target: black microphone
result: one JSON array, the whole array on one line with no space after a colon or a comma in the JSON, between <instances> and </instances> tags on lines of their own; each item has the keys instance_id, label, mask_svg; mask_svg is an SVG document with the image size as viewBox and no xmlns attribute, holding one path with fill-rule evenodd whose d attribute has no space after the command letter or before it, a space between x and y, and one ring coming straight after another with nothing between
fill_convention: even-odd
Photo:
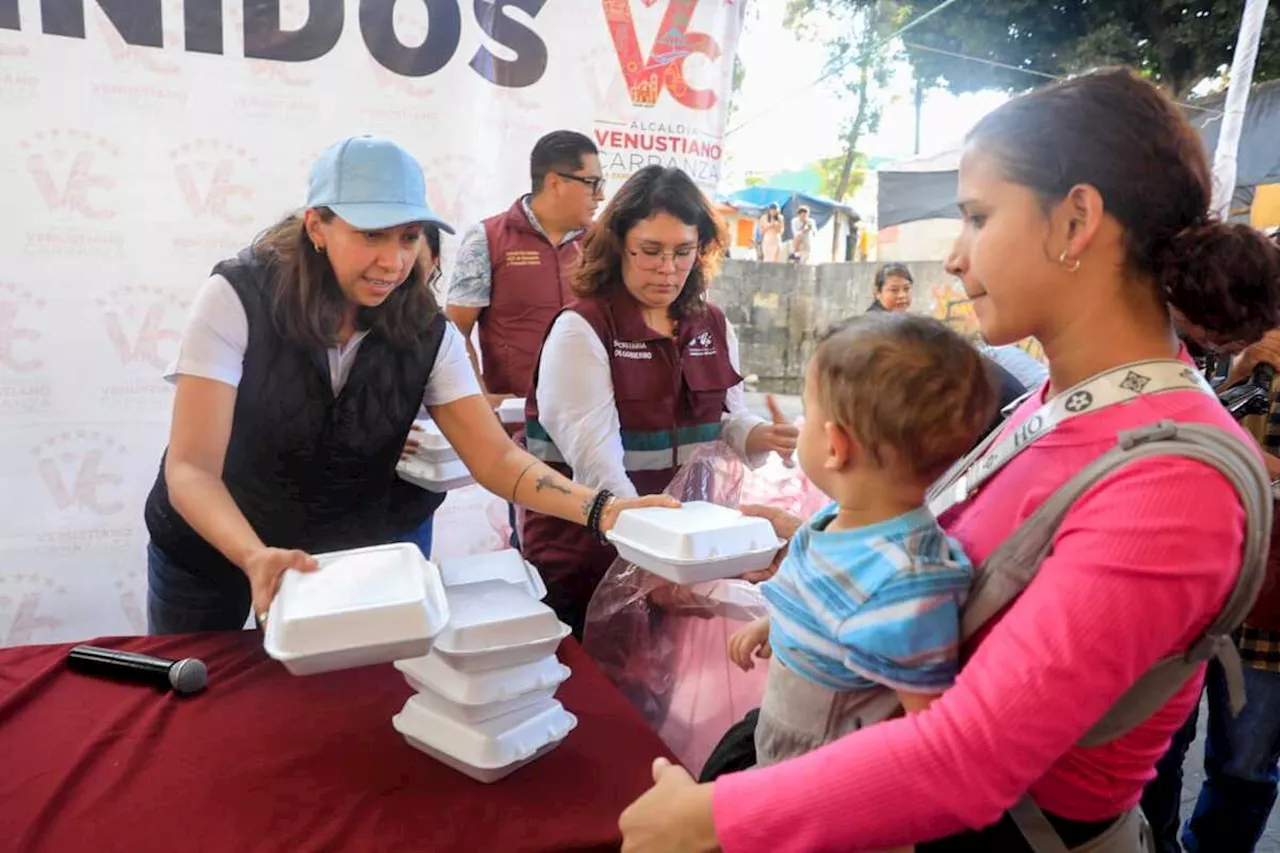
<instances>
[{"instance_id":1,"label":"black microphone","mask_svg":"<svg viewBox=\"0 0 1280 853\"><path fill-rule=\"evenodd\" d=\"M207 668L201 660L190 658L175 661L124 651L84 645L72 647L67 656L67 665L74 671L111 678L145 682L184 694L197 692L205 687L207 680Z\"/></svg>"}]
</instances>

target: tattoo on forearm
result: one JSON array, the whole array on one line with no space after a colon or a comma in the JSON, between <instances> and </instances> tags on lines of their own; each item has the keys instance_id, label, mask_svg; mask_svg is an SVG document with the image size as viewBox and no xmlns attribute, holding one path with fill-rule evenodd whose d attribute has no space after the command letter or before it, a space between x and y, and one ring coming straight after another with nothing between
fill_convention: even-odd
<instances>
[{"instance_id":1,"label":"tattoo on forearm","mask_svg":"<svg viewBox=\"0 0 1280 853\"><path fill-rule=\"evenodd\" d=\"M583 501L581 508L582 514L584 521L590 517L590 511L593 503L593 499L588 499Z\"/></svg>"},{"instance_id":2,"label":"tattoo on forearm","mask_svg":"<svg viewBox=\"0 0 1280 853\"><path fill-rule=\"evenodd\" d=\"M551 473L547 473L538 477L535 483L535 491L541 491L545 489L551 489L566 494L571 494L570 487L557 482L558 476Z\"/></svg>"}]
</instances>

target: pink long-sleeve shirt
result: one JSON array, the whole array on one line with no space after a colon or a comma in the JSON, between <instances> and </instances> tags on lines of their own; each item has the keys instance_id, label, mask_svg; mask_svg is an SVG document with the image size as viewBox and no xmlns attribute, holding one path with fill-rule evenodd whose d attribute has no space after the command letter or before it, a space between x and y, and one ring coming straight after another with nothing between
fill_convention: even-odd
<instances>
[{"instance_id":1,"label":"pink long-sleeve shirt","mask_svg":"<svg viewBox=\"0 0 1280 853\"><path fill-rule=\"evenodd\" d=\"M1149 720L1113 743L1088 749L1074 745L1139 676L1160 658L1184 650L1216 615L1239 573L1245 518L1234 488L1208 465L1175 457L1157 457L1127 465L1086 492L1067 514L1038 576L986 634L951 689L925 712L872 726L794 760L721 778L714 785L716 831L726 853L879 850L991 825L1027 790L1042 808L1068 819L1098 822L1136 805L1158 759L1198 698L1203 671ZM1115 443L1117 432L1167 419L1216 425L1247 439L1214 398L1198 391L1171 391L1073 418L1017 456L968 503L942 516L943 525L977 565L1060 485ZM1023 422L1040 403L1043 391L1016 411L1006 430Z\"/></svg>"}]
</instances>

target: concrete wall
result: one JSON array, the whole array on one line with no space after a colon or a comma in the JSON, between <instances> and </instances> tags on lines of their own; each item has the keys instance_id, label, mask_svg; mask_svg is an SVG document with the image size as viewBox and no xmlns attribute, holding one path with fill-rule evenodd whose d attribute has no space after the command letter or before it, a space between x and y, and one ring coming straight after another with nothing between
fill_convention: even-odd
<instances>
[{"instance_id":1,"label":"concrete wall","mask_svg":"<svg viewBox=\"0 0 1280 853\"><path fill-rule=\"evenodd\" d=\"M802 266L784 263L770 264L730 259L710 289L710 299L723 310L738 333L743 375L756 375L759 390L799 394L804 368L818 333L833 322L865 311L873 299L876 263L845 263ZM977 322L956 281L946 274L941 262L907 262L915 281L912 310L934 316L966 335L977 335ZM1024 347L1037 356L1039 350L1032 341Z\"/></svg>"}]
</instances>

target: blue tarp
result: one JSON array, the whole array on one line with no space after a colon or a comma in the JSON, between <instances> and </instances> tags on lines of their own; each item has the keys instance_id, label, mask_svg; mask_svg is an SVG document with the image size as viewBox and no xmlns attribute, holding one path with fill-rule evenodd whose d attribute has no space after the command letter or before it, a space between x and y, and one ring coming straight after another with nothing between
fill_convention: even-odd
<instances>
[{"instance_id":1,"label":"blue tarp","mask_svg":"<svg viewBox=\"0 0 1280 853\"><path fill-rule=\"evenodd\" d=\"M782 239L791 239L790 220L794 217L799 206L804 205L809 207L811 217L819 229L823 228L837 210L850 215L856 222L859 218L853 208L822 197L786 189L763 186L754 186L718 198L719 202L732 206L744 215L757 218L773 203L779 204L787 226Z\"/></svg>"}]
</instances>

